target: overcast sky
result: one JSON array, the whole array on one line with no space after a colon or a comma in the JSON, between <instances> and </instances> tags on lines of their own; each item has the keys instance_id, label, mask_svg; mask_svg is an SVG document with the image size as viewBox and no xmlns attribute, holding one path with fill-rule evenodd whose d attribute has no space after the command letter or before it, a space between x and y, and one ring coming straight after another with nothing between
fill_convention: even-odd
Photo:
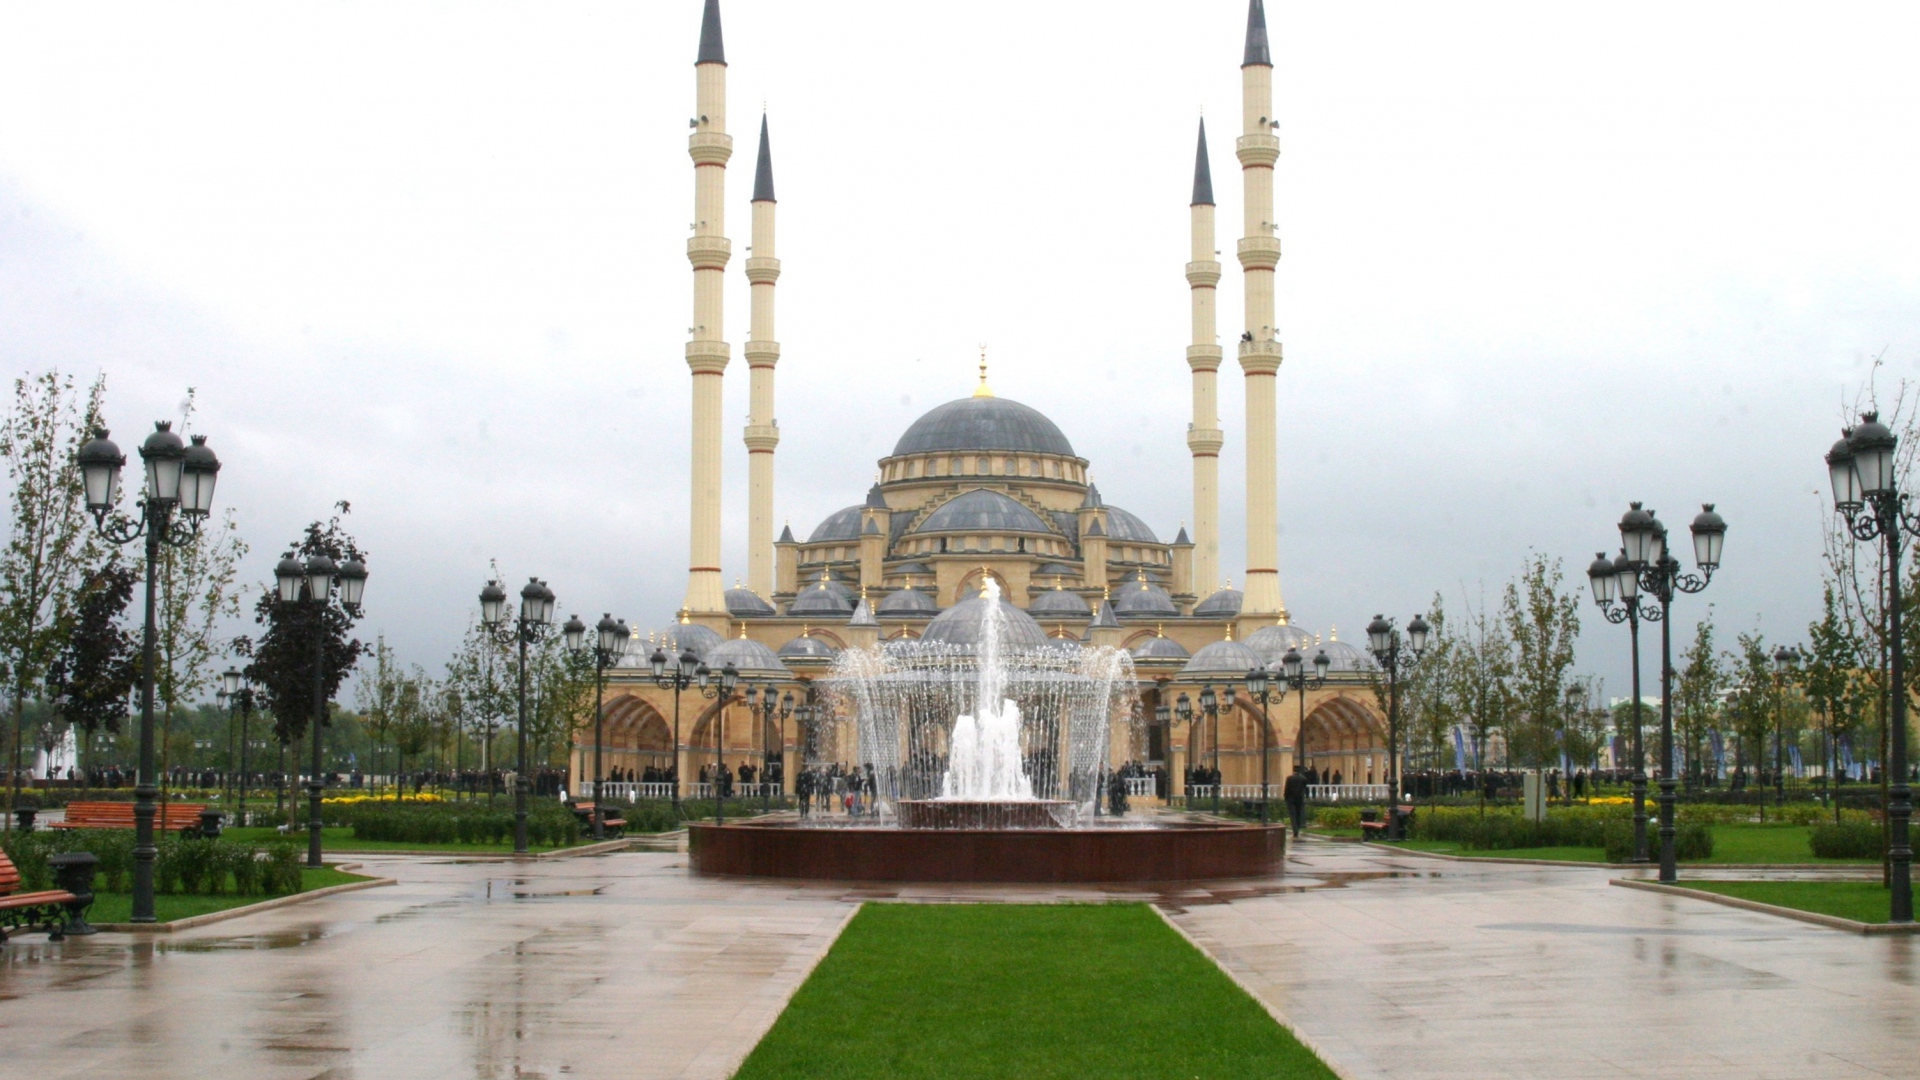
<instances>
[{"instance_id":1,"label":"overcast sky","mask_svg":"<svg viewBox=\"0 0 1920 1080\"><path fill-rule=\"evenodd\" d=\"M604 3L45 4L0 2L0 357L7 371L106 371L115 433L129 448L193 386L223 470L218 502L238 510L257 582L301 525L346 498L371 566L366 626L432 669L452 650L494 557L510 581L547 577L566 612L660 625L683 597L687 507L690 159L699 0ZM1408 617L1433 595L1491 597L1532 549L1563 557L1574 585L1631 498L1647 499L1677 532L1707 499L1731 522L1723 574L1678 609L1681 634L1712 600L1722 626L1799 639L1818 605L1820 456L1878 355L1883 385L1920 371L1919 89L1910 74L1920 8L1899 5L1279 3L1268 7L1283 155L1278 166L1282 587L1298 623L1355 637L1376 610ZM1191 516L1185 264L1195 117L1210 117L1222 250L1221 341L1240 331L1238 112L1244 2L935 4L723 2L734 162L729 170L725 534L726 580L744 576L748 194L759 108L770 114L780 217L778 513L803 537L825 513L860 499L879 459L919 413L970 390L977 343L988 342L994 389L1055 419L1107 495L1168 537ZM1221 373L1223 571L1243 578L1244 412L1232 359ZM1585 606L1580 667L1625 692L1625 636Z\"/></svg>"}]
</instances>

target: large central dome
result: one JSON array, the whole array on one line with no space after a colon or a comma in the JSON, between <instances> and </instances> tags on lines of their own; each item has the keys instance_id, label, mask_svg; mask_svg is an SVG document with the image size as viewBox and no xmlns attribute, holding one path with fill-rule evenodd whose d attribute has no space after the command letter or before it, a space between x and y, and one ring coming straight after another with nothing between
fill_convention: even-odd
<instances>
[{"instance_id":1,"label":"large central dome","mask_svg":"<svg viewBox=\"0 0 1920 1080\"><path fill-rule=\"evenodd\" d=\"M1076 457L1070 443L1053 422L1033 408L1005 398L978 396L951 401L935 408L916 420L898 441L892 456L953 451L1007 451Z\"/></svg>"}]
</instances>

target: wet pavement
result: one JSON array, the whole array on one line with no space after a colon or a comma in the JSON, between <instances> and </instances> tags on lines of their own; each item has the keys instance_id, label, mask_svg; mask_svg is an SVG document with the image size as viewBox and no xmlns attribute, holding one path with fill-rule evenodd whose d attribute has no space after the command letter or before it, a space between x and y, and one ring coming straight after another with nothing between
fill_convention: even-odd
<instances>
[{"instance_id":1,"label":"wet pavement","mask_svg":"<svg viewBox=\"0 0 1920 1080\"><path fill-rule=\"evenodd\" d=\"M860 902L1080 901L1113 899L1150 901L1266 1000L1349 1078L1763 1078L1920 1076L1920 1008L1914 938L1869 938L1703 902L1606 886L1611 870L1450 862L1313 841L1299 846L1283 878L1177 887L868 886L693 878L681 852L642 852L524 863L368 857L366 871L401 881L164 936L105 935L53 944L27 934L0 949L0 1075L6 1077L248 1078L725 1078L752 1047Z\"/></svg>"}]
</instances>

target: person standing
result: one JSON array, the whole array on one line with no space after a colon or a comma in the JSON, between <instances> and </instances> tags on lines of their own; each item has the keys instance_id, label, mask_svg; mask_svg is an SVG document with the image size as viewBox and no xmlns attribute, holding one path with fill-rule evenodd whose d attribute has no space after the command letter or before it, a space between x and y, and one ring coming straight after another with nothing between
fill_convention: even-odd
<instances>
[{"instance_id":1,"label":"person standing","mask_svg":"<svg viewBox=\"0 0 1920 1080\"><path fill-rule=\"evenodd\" d=\"M1304 826L1308 783L1300 767L1296 766L1283 784L1283 799L1287 807L1293 835L1297 840Z\"/></svg>"}]
</instances>

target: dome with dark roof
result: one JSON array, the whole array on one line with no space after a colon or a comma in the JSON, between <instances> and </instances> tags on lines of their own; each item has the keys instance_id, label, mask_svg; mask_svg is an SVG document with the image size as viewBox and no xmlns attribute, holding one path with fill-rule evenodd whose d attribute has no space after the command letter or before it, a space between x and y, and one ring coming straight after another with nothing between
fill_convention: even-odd
<instances>
[{"instance_id":1,"label":"dome with dark roof","mask_svg":"<svg viewBox=\"0 0 1920 1080\"><path fill-rule=\"evenodd\" d=\"M978 396L950 401L924 414L907 429L892 452L894 456L951 451L1009 451L1075 457L1071 444L1052 421L1033 408L1005 398Z\"/></svg>"},{"instance_id":2,"label":"dome with dark roof","mask_svg":"<svg viewBox=\"0 0 1920 1080\"><path fill-rule=\"evenodd\" d=\"M788 609L787 615L848 615L853 611L853 605L840 587L836 588L833 582L823 580L802 588Z\"/></svg>"},{"instance_id":3,"label":"dome with dark roof","mask_svg":"<svg viewBox=\"0 0 1920 1080\"><path fill-rule=\"evenodd\" d=\"M830 661L838 651L826 640L809 636L803 636L791 640L781 646L776 655L783 661L819 662Z\"/></svg>"},{"instance_id":4,"label":"dome with dark roof","mask_svg":"<svg viewBox=\"0 0 1920 1080\"><path fill-rule=\"evenodd\" d=\"M1295 625L1290 624L1263 627L1246 636L1245 643L1268 659L1268 663L1278 663L1290 648L1298 649L1310 664L1315 646L1315 639L1313 634Z\"/></svg>"},{"instance_id":5,"label":"dome with dark roof","mask_svg":"<svg viewBox=\"0 0 1920 1080\"><path fill-rule=\"evenodd\" d=\"M1108 516L1107 535L1111 541L1135 543L1159 544L1157 537L1144 521L1128 511L1108 504L1105 509Z\"/></svg>"},{"instance_id":6,"label":"dome with dark roof","mask_svg":"<svg viewBox=\"0 0 1920 1080\"><path fill-rule=\"evenodd\" d=\"M929 576L934 574L933 570L925 564L920 562L907 562L891 569L888 573L900 575Z\"/></svg>"},{"instance_id":7,"label":"dome with dark roof","mask_svg":"<svg viewBox=\"0 0 1920 1080\"><path fill-rule=\"evenodd\" d=\"M743 618L775 616L776 610L770 603L749 588L737 587L725 591L724 596L727 611L733 618Z\"/></svg>"},{"instance_id":8,"label":"dome with dark roof","mask_svg":"<svg viewBox=\"0 0 1920 1080\"><path fill-rule=\"evenodd\" d=\"M929 515L913 531L917 533L951 532L1030 533L1047 533L1047 527L1033 511L1005 494L987 488L978 488L964 493L947 502Z\"/></svg>"},{"instance_id":9,"label":"dome with dark roof","mask_svg":"<svg viewBox=\"0 0 1920 1080\"><path fill-rule=\"evenodd\" d=\"M1063 576L1077 578L1081 577L1081 572L1078 568L1059 562L1048 562L1040 565L1034 572L1035 577L1056 577Z\"/></svg>"},{"instance_id":10,"label":"dome with dark roof","mask_svg":"<svg viewBox=\"0 0 1920 1080\"><path fill-rule=\"evenodd\" d=\"M918 589L908 588L889 593L881 599L875 611L880 615L931 615L939 610L936 601L927 593Z\"/></svg>"},{"instance_id":11,"label":"dome with dark roof","mask_svg":"<svg viewBox=\"0 0 1920 1080\"><path fill-rule=\"evenodd\" d=\"M920 640L961 645L978 645L987 611L985 597L976 595L950 607L930 622ZM1049 640L1040 625L1030 616L1003 599L998 602L1005 621L1001 640L1003 645L1017 648L1047 646Z\"/></svg>"},{"instance_id":12,"label":"dome with dark roof","mask_svg":"<svg viewBox=\"0 0 1920 1080\"><path fill-rule=\"evenodd\" d=\"M1144 641L1132 650L1132 656L1137 660L1184 660L1190 657L1188 651L1175 640L1160 635Z\"/></svg>"},{"instance_id":13,"label":"dome with dark roof","mask_svg":"<svg viewBox=\"0 0 1920 1080\"><path fill-rule=\"evenodd\" d=\"M744 638L726 640L710 649L703 660L712 672L717 672L730 662L741 676L788 678L791 674L773 651L759 642Z\"/></svg>"},{"instance_id":14,"label":"dome with dark roof","mask_svg":"<svg viewBox=\"0 0 1920 1080\"><path fill-rule=\"evenodd\" d=\"M649 657L652 648L664 648L671 662L682 650L690 650L698 657L704 659L706 652L723 641L719 634L708 628L694 624L674 623L656 634L648 652Z\"/></svg>"},{"instance_id":15,"label":"dome with dark roof","mask_svg":"<svg viewBox=\"0 0 1920 1080\"><path fill-rule=\"evenodd\" d=\"M1028 607L1029 613L1037 617L1042 615L1077 619L1090 617L1093 611L1086 600L1077 593L1063 589L1058 588L1044 591L1031 601Z\"/></svg>"},{"instance_id":16,"label":"dome with dark roof","mask_svg":"<svg viewBox=\"0 0 1920 1080\"><path fill-rule=\"evenodd\" d=\"M1227 640L1211 643L1195 653L1182 670L1182 675L1212 675L1222 677L1244 677L1248 671L1266 665L1263 658L1243 642Z\"/></svg>"},{"instance_id":17,"label":"dome with dark roof","mask_svg":"<svg viewBox=\"0 0 1920 1080\"><path fill-rule=\"evenodd\" d=\"M1364 650L1350 643L1335 640L1327 642L1319 646L1317 650L1301 650L1307 662L1311 664L1315 651L1325 651L1330 661L1329 672L1370 673L1378 670L1378 666L1372 656Z\"/></svg>"},{"instance_id":18,"label":"dome with dark roof","mask_svg":"<svg viewBox=\"0 0 1920 1080\"><path fill-rule=\"evenodd\" d=\"M1126 583L1115 588L1112 595L1112 605L1116 615L1131 617L1178 616L1178 609L1168 594L1148 581L1140 580Z\"/></svg>"},{"instance_id":19,"label":"dome with dark roof","mask_svg":"<svg viewBox=\"0 0 1920 1080\"><path fill-rule=\"evenodd\" d=\"M808 539L807 543L858 539L867 507L863 503L841 509L831 514L818 525Z\"/></svg>"},{"instance_id":20,"label":"dome with dark roof","mask_svg":"<svg viewBox=\"0 0 1920 1080\"><path fill-rule=\"evenodd\" d=\"M1222 588L1197 604L1192 613L1195 617L1228 618L1238 615L1244 599L1242 591L1229 588Z\"/></svg>"}]
</instances>

